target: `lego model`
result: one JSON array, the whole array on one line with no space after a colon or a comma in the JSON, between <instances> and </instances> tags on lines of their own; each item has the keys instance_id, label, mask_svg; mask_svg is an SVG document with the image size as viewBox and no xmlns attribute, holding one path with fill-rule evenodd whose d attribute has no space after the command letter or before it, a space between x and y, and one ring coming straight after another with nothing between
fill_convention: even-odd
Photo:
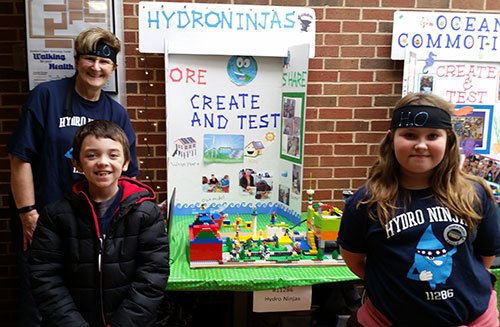
<instances>
[{"instance_id":1,"label":"lego model","mask_svg":"<svg viewBox=\"0 0 500 327\"><path fill-rule=\"evenodd\" d=\"M334 242L334 248L338 233L342 211L335 207L321 203L313 204L312 196L315 190L308 189L307 192L309 199L307 218L298 224L291 227L285 222L279 222L279 216L273 211L270 215L258 214L254 206L251 215L251 220L246 221L238 215L231 220L228 215L218 211L209 211L203 204L199 212L195 212L195 221L189 227L190 257L190 268L256 267L329 265L345 265L335 248L331 254L325 252L332 249L328 242ZM307 221L307 231L303 232L295 230L297 226ZM262 227L263 221L268 222L263 229L258 229L259 216L266 216L265 220L260 220Z\"/></svg>"},{"instance_id":2,"label":"lego model","mask_svg":"<svg viewBox=\"0 0 500 327\"><path fill-rule=\"evenodd\" d=\"M321 203L313 204L312 201L312 195L314 194L314 190L309 189L307 191L309 199L307 218L308 235L307 240L313 254L316 254L317 249L325 250L326 244L328 242L333 242L337 240L340 224L342 214L341 210L335 207Z\"/></svg>"},{"instance_id":3,"label":"lego model","mask_svg":"<svg viewBox=\"0 0 500 327\"><path fill-rule=\"evenodd\" d=\"M218 260L222 260L222 250L223 242L219 231L222 221L228 216L220 212L213 212L206 209L203 205L200 212L195 213L196 217L195 221L189 226L190 258L191 261Z\"/></svg>"}]
</instances>

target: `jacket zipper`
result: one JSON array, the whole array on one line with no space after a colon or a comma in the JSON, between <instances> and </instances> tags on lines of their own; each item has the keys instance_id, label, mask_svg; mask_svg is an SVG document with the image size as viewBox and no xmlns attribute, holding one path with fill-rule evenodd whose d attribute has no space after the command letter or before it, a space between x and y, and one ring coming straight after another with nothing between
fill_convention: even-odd
<instances>
[{"instance_id":1,"label":"jacket zipper","mask_svg":"<svg viewBox=\"0 0 500 327\"><path fill-rule=\"evenodd\" d=\"M104 327L105 326L107 326L104 310L104 305L103 286L102 265L102 255L104 251L105 241L106 235L104 234L99 238L98 256L98 260L99 282L100 303L101 307L101 314Z\"/></svg>"}]
</instances>

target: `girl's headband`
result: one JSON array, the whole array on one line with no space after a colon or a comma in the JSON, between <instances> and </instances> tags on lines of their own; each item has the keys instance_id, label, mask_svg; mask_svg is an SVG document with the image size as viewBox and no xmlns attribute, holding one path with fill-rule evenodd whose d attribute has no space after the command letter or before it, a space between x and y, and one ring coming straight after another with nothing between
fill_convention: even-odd
<instances>
[{"instance_id":1,"label":"girl's headband","mask_svg":"<svg viewBox=\"0 0 500 327\"><path fill-rule=\"evenodd\" d=\"M441 129L452 129L451 116L444 110L434 106L416 105L411 105L398 108L393 112L390 129L404 128L409 127L421 127Z\"/></svg>"},{"instance_id":2,"label":"girl's headband","mask_svg":"<svg viewBox=\"0 0 500 327\"><path fill-rule=\"evenodd\" d=\"M114 63L116 64L116 56L117 54L115 50L111 47L105 43L101 41L99 41L94 49L85 54L86 55L98 56L104 58L110 59Z\"/></svg>"}]
</instances>

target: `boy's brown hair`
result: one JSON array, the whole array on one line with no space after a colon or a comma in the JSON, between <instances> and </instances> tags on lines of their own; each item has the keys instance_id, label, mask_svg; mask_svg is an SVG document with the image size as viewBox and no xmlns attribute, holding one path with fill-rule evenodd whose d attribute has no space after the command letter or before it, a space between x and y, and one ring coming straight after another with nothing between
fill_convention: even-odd
<instances>
[{"instance_id":1,"label":"boy's brown hair","mask_svg":"<svg viewBox=\"0 0 500 327\"><path fill-rule=\"evenodd\" d=\"M77 163L80 163L80 156L81 146L86 136L92 135L98 138L108 138L120 143L123 148L124 158L127 163L130 159L130 154L128 137L120 126L110 121L104 120L94 120L78 128L73 138L73 149L72 156Z\"/></svg>"}]
</instances>

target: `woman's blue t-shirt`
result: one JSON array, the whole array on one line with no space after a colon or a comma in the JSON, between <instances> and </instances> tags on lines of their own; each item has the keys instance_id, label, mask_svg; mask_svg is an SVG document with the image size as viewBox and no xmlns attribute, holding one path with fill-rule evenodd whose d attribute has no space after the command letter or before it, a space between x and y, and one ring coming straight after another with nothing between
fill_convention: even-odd
<instances>
[{"instance_id":1,"label":"woman's blue t-shirt","mask_svg":"<svg viewBox=\"0 0 500 327\"><path fill-rule=\"evenodd\" d=\"M73 89L73 117L64 117L63 113L67 89L73 85L70 78L65 78L60 80L46 82L39 85L30 92L24 104L21 116L15 130L8 143L6 151L12 155L24 161L31 163L34 181L36 206L39 210L49 203L62 197L66 189L72 186L75 180L82 179L83 175L74 169L71 160L72 143L74 134L79 127L93 120L101 119L115 122L124 130L128 137L130 144L130 155L131 161L125 175L130 177L137 176L138 170L136 151L136 138L127 111L103 91L98 101L92 102L80 97Z\"/></svg>"}]
</instances>

